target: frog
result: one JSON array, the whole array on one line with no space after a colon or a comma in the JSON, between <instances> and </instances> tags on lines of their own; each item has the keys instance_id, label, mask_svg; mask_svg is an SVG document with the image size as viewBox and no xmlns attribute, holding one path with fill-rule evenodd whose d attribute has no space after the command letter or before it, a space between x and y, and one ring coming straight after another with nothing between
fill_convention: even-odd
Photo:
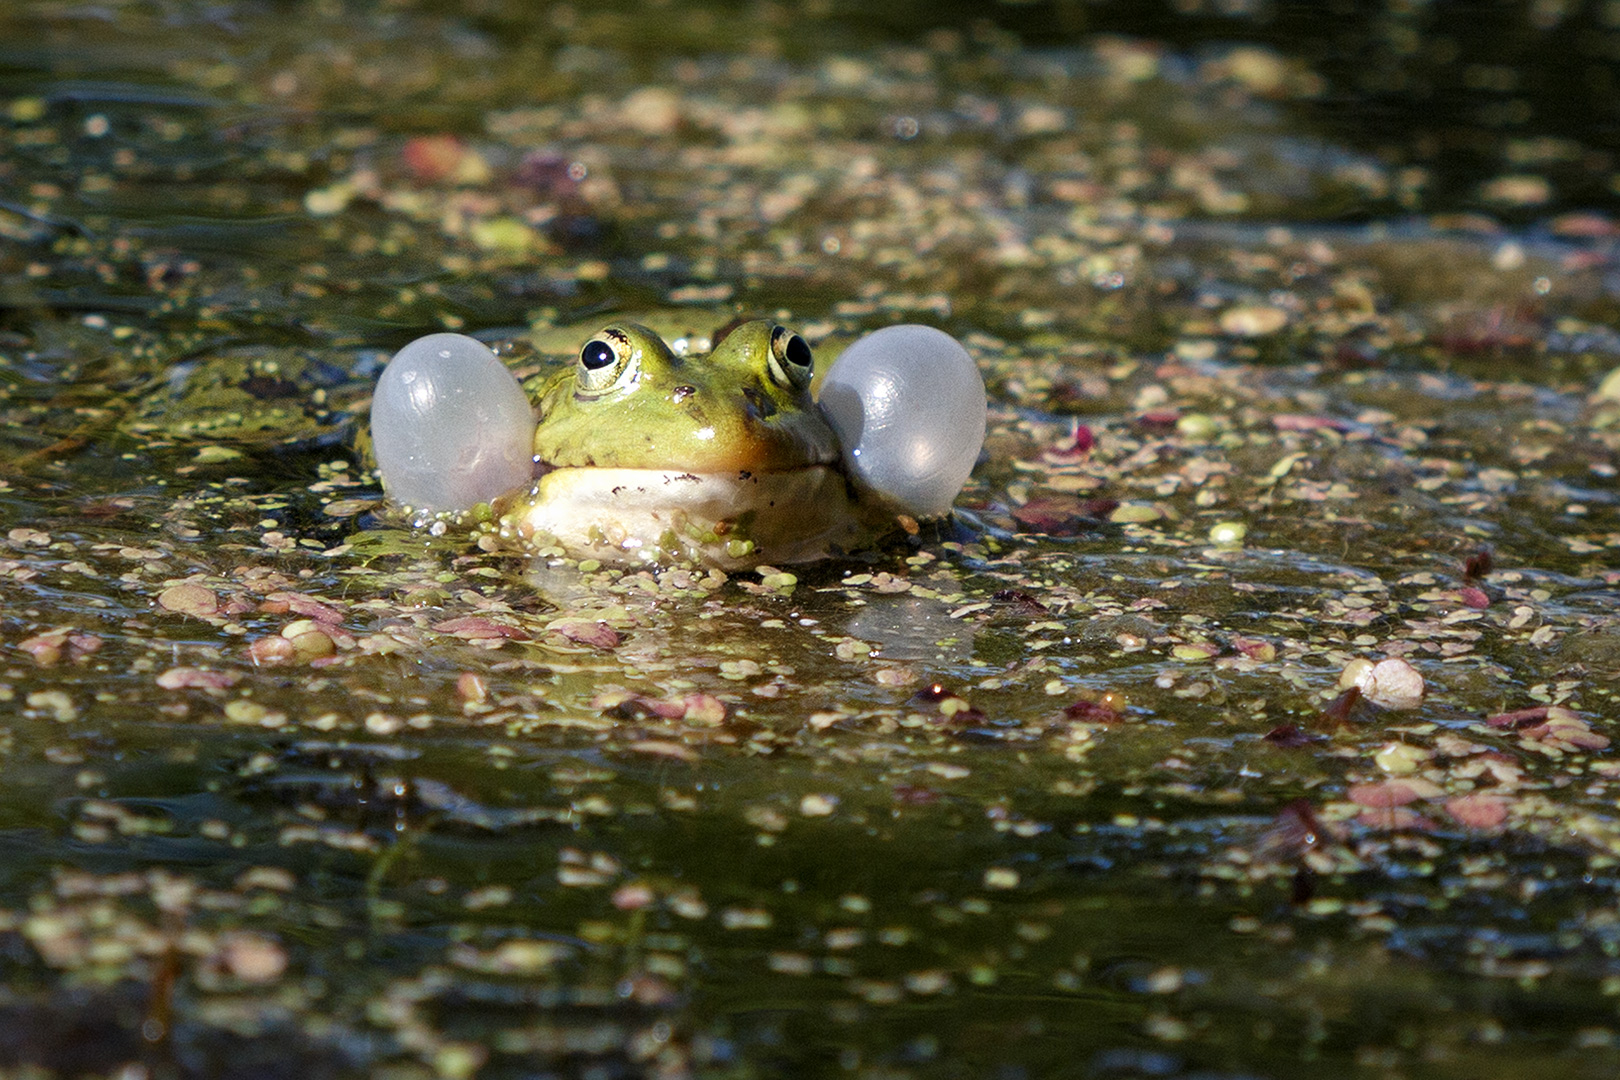
<instances>
[{"instance_id":1,"label":"frog","mask_svg":"<svg viewBox=\"0 0 1620 1080\"><path fill-rule=\"evenodd\" d=\"M874 330L842 349L823 375L805 338L777 321L736 321L711 336L686 333L670 343L640 321L618 320L592 333L567 364L552 364L521 385L510 363L522 349L506 346L507 361L475 338L453 333L430 334L405 345L385 367L373 397L369 430L387 497L422 524L471 519L530 553L617 564L690 563L725 569L796 563L856 550L897 527L915 533L918 520L949 520L985 438L986 395L976 363L960 342L932 326L902 325Z\"/></svg>"},{"instance_id":2,"label":"frog","mask_svg":"<svg viewBox=\"0 0 1620 1080\"><path fill-rule=\"evenodd\" d=\"M528 381L537 419L533 443L537 475L532 487L511 496L499 510L498 531L533 548L559 547L570 556L612 562L687 562L726 569L803 562L863 546L895 522L895 516L861 499L842 470L840 438L816 406L814 354L803 336L773 320L752 320L718 337L709 353L680 355L653 330L635 321L614 322L593 333L568 366Z\"/></svg>"}]
</instances>

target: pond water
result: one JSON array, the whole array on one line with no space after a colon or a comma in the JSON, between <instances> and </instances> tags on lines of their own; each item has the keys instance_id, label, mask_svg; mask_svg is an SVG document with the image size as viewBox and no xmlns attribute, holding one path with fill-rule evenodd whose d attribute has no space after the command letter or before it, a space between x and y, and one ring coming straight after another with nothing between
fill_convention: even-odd
<instances>
[{"instance_id":1,"label":"pond water","mask_svg":"<svg viewBox=\"0 0 1620 1080\"><path fill-rule=\"evenodd\" d=\"M1620 674L1620 355L1609 5L1357 6L1334 33L1287 5L661 4L27 2L0 13L0 852L0 1069L9 1077L1420 1077L1613 1076L1620 1067L1620 762L1612 752ZM817 346L898 321L940 325L974 353L991 394L987 449L960 502L973 527L930 529L854 558L730 575L683 567L627 572L504 547L472 529L413 531L387 512L358 440L372 384L392 349L446 328L496 341L519 374L583 341L576 327L639 312L708 332L741 314L785 320Z\"/></svg>"}]
</instances>

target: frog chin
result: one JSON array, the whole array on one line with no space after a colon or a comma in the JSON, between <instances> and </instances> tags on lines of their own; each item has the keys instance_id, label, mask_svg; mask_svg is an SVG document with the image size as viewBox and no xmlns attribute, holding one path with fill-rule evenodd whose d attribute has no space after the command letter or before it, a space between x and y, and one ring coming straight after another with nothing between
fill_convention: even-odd
<instances>
[{"instance_id":1,"label":"frog chin","mask_svg":"<svg viewBox=\"0 0 1620 1080\"><path fill-rule=\"evenodd\" d=\"M623 564L687 562L729 569L807 561L857 547L871 536L870 524L850 497L843 472L829 465L814 465L793 469L761 472L741 471L698 473L675 470L620 468L554 468L539 478L525 498L502 518L502 529L539 552L555 546L570 557Z\"/></svg>"}]
</instances>

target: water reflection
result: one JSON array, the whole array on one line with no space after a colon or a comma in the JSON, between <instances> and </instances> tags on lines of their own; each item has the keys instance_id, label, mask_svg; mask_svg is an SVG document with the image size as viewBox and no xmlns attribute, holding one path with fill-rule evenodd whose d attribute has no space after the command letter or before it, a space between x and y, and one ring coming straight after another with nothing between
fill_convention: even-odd
<instances>
[{"instance_id":1,"label":"water reflection","mask_svg":"<svg viewBox=\"0 0 1620 1080\"><path fill-rule=\"evenodd\" d=\"M850 636L876 644L878 658L909 661L927 661L944 664L963 664L971 661L976 633L974 624L950 617L950 607L940 601L918 597L874 595L848 619L845 629Z\"/></svg>"}]
</instances>

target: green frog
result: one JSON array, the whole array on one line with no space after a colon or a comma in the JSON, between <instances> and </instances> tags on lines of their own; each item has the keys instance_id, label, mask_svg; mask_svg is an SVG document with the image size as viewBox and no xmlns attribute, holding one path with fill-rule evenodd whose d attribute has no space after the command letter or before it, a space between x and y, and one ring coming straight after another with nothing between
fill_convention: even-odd
<instances>
[{"instance_id":1,"label":"green frog","mask_svg":"<svg viewBox=\"0 0 1620 1080\"><path fill-rule=\"evenodd\" d=\"M678 335L675 347L638 322L616 322L591 335L565 370L548 370L520 387L509 368L481 342L456 334L430 334L403 347L382 373L373 399L370 428L380 474L390 499L418 514L418 520L491 511L497 532L533 550L617 563L689 562L726 568L800 562L856 548L909 519L947 517L978 456L985 432L986 394L974 360L954 338L932 327L902 325L877 330L851 343L819 377L805 338L772 320L740 323L713 343L698 333Z\"/></svg>"},{"instance_id":2,"label":"green frog","mask_svg":"<svg viewBox=\"0 0 1620 1080\"><path fill-rule=\"evenodd\" d=\"M857 547L894 520L893 514L863 503L849 486L840 462L840 441L812 398L813 355L803 336L770 321L750 321L734 328L706 355L677 355L656 332L631 321L609 325L590 337L568 369L545 375L529 386L538 413L533 452L539 474L533 486L501 507L500 532L541 548L551 541L576 557L622 562L688 561L727 568L798 562Z\"/></svg>"}]
</instances>

